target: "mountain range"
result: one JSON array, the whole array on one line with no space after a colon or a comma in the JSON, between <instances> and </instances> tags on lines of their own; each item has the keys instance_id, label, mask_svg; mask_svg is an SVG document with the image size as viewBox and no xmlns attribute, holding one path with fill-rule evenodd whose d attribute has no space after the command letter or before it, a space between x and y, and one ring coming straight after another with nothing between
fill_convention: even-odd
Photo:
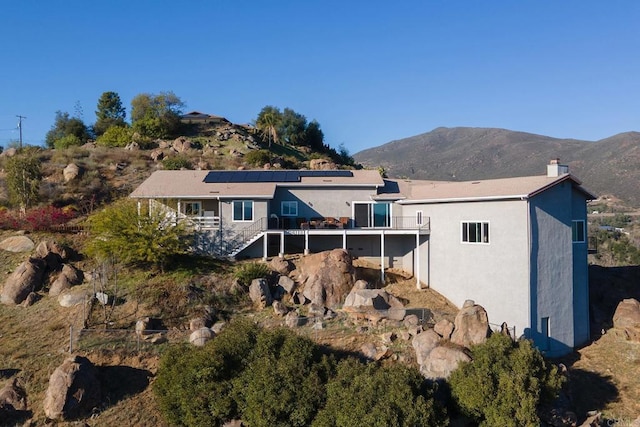
<instances>
[{"instance_id":1,"label":"mountain range","mask_svg":"<svg viewBox=\"0 0 640 427\"><path fill-rule=\"evenodd\" d=\"M545 174L549 160L557 158L570 167L570 172L581 180L586 188L598 195L614 195L634 207L640 206L640 132L625 132L597 141L558 138L497 128L441 127L426 133L389 142L380 146L360 151L353 156L356 161L366 167L382 167L390 177L403 177L415 179L459 181Z\"/></svg>"}]
</instances>

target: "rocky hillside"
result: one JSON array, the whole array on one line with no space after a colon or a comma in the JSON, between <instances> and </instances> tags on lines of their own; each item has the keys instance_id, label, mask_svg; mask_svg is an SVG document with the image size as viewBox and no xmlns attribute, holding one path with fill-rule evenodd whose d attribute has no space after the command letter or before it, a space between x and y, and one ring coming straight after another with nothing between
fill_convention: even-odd
<instances>
[{"instance_id":1,"label":"rocky hillside","mask_svg":"<svg viewBox=\"0 0 640 427\"><path fill-rule=\"evenodd\" d=\"M634 206L640 206L640 194L637 190L640 186L640 132L622 133L596 142L570 139L564 139L494 128L459 128L437 128L430 132L390 142L381 146L362 151L354 155L355 160L367 167L383 167L391 177L405 177L417 179L452 180L463 180L484 179L544 174L547 162L553 158L560 158L562 162L569 165L571 172L580 178L587 188L599 195L612 194Z\"/></svg>"}]
</instances>

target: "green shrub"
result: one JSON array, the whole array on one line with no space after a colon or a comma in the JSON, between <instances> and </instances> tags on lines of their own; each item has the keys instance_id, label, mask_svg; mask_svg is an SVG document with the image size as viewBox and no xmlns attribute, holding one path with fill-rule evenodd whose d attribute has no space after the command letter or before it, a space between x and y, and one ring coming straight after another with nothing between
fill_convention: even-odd
<instances>
[{"instance_id":1,"label":"green shrub","mask_svg":"<svg viewBox=\"0 0 640 427\"><path fill-rule=\"evenodd\" d=\"M96 139L96 144L100 146L111 147L125 147L133 141L133 131L130 127L120 126L111 126L100 136Z\"/></svg>"},{"instance_id":2,"label":"green shrub","mask_svg":"<svg viewBox=\"0 0 640 427\"><path fill-rule=\"evenodd\" d=\"M72 134L68 134L54 141L54 148L59 150L68 148L74 146L79 146L83 144L82 140L77 136Z\"/></svg>"},{"instance_id":3,"label":"green shrub","mask_svg":"<svg viewBox=\"0 0 640 427\"><path fill-rule=\"evenodd\" d=\"M165 170L169 170L192 169L194 168L191 162L188 158L181 156L174 156L163 159L162 164Z\"/></svg>"},{"instance_id":4,"label":"green shrub","mask_svg":"<svg viewBox=\"0 0 640 427\"><path fill-rule=\"evenodd\" d=\"M269 150L254 150L256 151L251 151L244 156L245 161L250 165L261 166L270 163L271 157Z\"/></svg>"},{"instance_id":5,"label":"green shrub","mask_svg":"<svg viewBox=\"0 0 640 427\"><path fill-rule=\"evenodd\" d=\"M463 363L452 374L449 381L453 398L462 412L475 420L482 426L529 427L537 427L541 424L536 412L540 404L554 398L561 387L562 379L555 366L550 366L529 340L521 340L515 343L508 337L501 334L494 334L485 343L472 347L472 362Z\"/></svg>"},{"instance_id":6,"label":"green shrub","mask_svg":"<svg viewBox=\"0 0 640 427\"><path fill-rule=\"evenodd\" d=\"M258 278L265 278L270 275L271 271L267 265L263 263L255 262L250 263L245 263L240 265L236 270L233 276L241 283L246 286L250 285L251 281Z\"/></svg>"},{"instance_id":7,"label":"green shrub","mask_svg":"<svg viewBox=\"0 0 640 427\"><path fill-rule=\"evenodd\" d=\"M327 384L327 399L325 407L319 412L312 425L316 427L367 427L404 426L408 427L419 426L442 426L449 424L444 410L433 398L434 388L427 385L425 380L417 370L398 364L381 367L374 364L365 365L354 359L347 359L338 364L337 375Z\"/></svg>"}]
</instances>

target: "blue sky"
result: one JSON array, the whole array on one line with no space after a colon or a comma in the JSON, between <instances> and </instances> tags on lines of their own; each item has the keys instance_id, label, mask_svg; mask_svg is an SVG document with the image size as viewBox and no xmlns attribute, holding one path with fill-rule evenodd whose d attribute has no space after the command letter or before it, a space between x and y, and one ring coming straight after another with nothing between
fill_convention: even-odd
<instances>
[{"instance_id":1,"label":"blue sky","mask_svg":"<svg viewBox=\"0 0 640 427\"><path fill-rule=\"evenodd\" d=\"M24 0L4 3L0 17L0 146L18 138L16 115L24 115L23 140L30 144L41 144L59 109L74 114L79 104L86 124L93 124L98 97L105 91L117 91L129 113L131 99L138 94L172 91L186 103L186 109L221 115L239 124L253 121L263 106L289 107L320 123L328 143L335 147L342 143L351 153L444 126L498 127L566 138L597 140L625 131L639 130L640 110L640 3L636 0L599 1L583 0L460 1L294 0L255 1L243 0L194 0L187 2L157 0L49 1Z\"/></svg>"}]
</instances>

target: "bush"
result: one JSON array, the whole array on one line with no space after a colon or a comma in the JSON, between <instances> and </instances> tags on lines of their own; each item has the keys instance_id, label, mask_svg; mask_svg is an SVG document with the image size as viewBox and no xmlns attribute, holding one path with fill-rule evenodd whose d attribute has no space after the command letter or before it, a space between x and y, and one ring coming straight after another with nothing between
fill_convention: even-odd
<instances>
[{"instance_id":1,"label":"bush","mask_svg":"<svg viewBox=\"0 0 640 427\"><path fill-rule=\"evenodd\" d=\"M472 362L463 363L452 374L449 381L452 395L461 411L478 422L482 426L537 427L541 424L536 411L541 404L552 399L557 395L562 383L562 378L558 373L556 367L548 365L538 350L527 340L521 340L515 343L508 337L501 334L494 334L485 343L472 347Z\"/></svg>"},{"instance_id":2,"label":"bush","mask_svg":"<svg viewBox=\"0 0 640 427\"><path fill-rule=\"evenodd\" d=\"M246 286L250 285L253 280L259 278L265 278L269 276L271 272L270 268L266 264L257 262L250 263L245 263L238 266L233 276L241 283Z\"/></svg>"},{"instance_id":3,"label":"bush","mask_svg":"<svg viewBox=\"0 0 640 427\"><path fill-rule=\"evenodd\" d=\"M444 409L433 400L434 388L428 386L425 380L417 370L399 364L382 367L373 364L365 365L354 359L347 359L338 364L337 375L327 385L327 397L326 406L318 414L313 424L314 427L322 427L417 426L440 426L449 425Z\"/></svg>"},{"instance_id":4,"label":"bush","mask_svg":"<svg viewBox=\"0 0 640 427\"><path fill-rule=\"evenodd\" d=\"M149 212L147 206L139 215L136 203L130 200L124 200L109 206L105 209L92 215L89 219L90 230L92 237L86 248L88 254L100 260L116 259L127 264L153 265L162 269L171 258L188 252L192 244L191 235L184 222L176 222L170 220L159 210Z\"/></svg>"},{"instance_id":5,"label":"bush","mask_svg":"<svg viewBox=\"0 0 640 427\"><path fill-rule=\"evenodd\" d=\"M45 206L29 209L23 216L17 211L12 211L5 209L0 209L0 229L10 229L17 230L19 229L31 231L49 231L53 226L65 224L76 216L75 210L68 208L59 208L51 206Z\"/></svg>"},{"instance_id":6,"label":"bush","mask_svg":"<svg viewBox=\"0 0 640 427\"><path fill-rule=\"evenodd\" d=\"M122 126L110 126L102 135L97 138L96 143L97 145L109 147L125 147L133 141L133 131L131 128Z\"/></svg>"},{"instance_id":7,"label":"bush","mask_svg":"<svg viewBox=\"0 0 640 427\"><path fill-rule=\"evenodd\" d=\"M73 146L79 146L83 144L83 141L77 136L72 134L68 134L54 141L54 148L59 150L62 149L66 149Z\"/></svg>"},{"instance_id":8,"label":"bush","mask_svg":"<svg viewBox=\"0 0 640 427\"><path fill-rule=\"evenodd\" d=\"M165 170L169 170L192 169L194 168L191 162L188 158L180 156L174 156L163 159L162 164Z\"/></svg>"},{"instance_id":9,"label":"bush","mask_svg":"<svg viewBox=\"0 0 640 427\"><path fill-rule=\"evenodd\" d=\"M245 161L250 165L261 166L270 163L271 157L269 150L254 150L256 151L251 151L244 156Z\"/></svg>"}]
</instances>

